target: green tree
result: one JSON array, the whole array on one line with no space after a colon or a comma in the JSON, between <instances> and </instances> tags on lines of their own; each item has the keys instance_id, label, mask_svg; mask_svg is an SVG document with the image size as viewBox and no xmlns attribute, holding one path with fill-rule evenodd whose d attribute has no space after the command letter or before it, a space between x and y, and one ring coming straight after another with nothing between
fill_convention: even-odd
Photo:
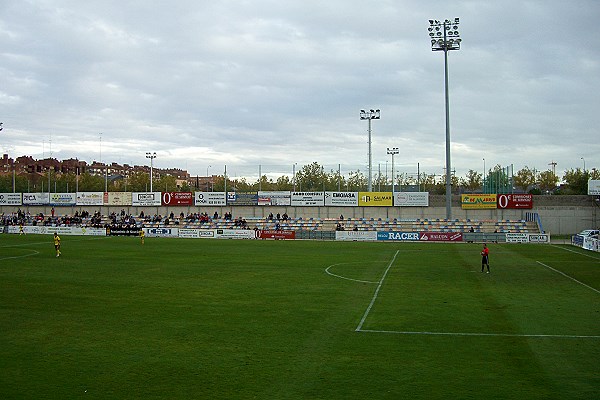
<instances>
[{"instance_id":1,"label":"green tree","mask_svg":"<svg viewBox=\"0 0 600 400\"><path fill-rule=\"evenodd\" d=\"M515 187L520 189L525 192L534 185L536 184L536 171L529 168L526 165L523 169L519 170L513 178L513 182Z\"/></svg>"},{"instance_id":2,"label":"green tree","mask_svg":"<svg viewBox=\"0 0 600 400\"><path fill-rule=\"evenodd\" d=\"M460 186L464 187L467 190L471 192L481 188L482 184L482 174L474 170L470 169L467 173L465 179L460 179Z\"/></svg>"},{"instance_id":3,"label":"green tree","mask_svg":"<svg viewBox=\"0 0 600 400\"><path fill-rule=\"evenodd\" d=\"M578 168L575 169L566 170L562 180L566 183L566 187L564 189L563 194L574 194L576 195L587 194L589 177L589 173Z\"/></svg>"},{"instance_id":4,"label":"green tree","mask_svg":"<svg viewBox=\"0 0 600 400\"><path fill-rule=\"evenodd\" d=\"M316 161L311 164L305 165L301 169L296 175L297 183L297 190L308 191L321 191L324 189L327 177L322 166L320 166ZM299 185L300 189L298 189Z\"/></svg>"},{"instance_id":5,"label":"green tree","mask_svg":"<svg viewBox=\"0 0 600 400\"><path fill-rule=\"evenodd\" d=\"M547 193L553 191L557 185L559 180L556 174L549 170L539 173L539 186L543 193Z\"/></svg>"}]
</instances>

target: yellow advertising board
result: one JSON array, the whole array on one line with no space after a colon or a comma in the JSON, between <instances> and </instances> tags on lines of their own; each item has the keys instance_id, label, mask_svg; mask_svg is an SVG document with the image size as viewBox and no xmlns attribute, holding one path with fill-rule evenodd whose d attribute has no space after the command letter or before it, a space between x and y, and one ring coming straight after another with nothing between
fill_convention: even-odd
<instances>
[{"instance_id":1,"label":"yellow advertising board","mask_svg":"<svg viewBox=\"0 0 600 400\"><path fill-rule=\"evenodd\" d=\"M358 206L393 206L393 192L359 192Z\"/></svg>"},{"instance_id":2,"label":"yellow advertising board","mask_svg":"<svg viewBox=\"0 0 600 400\"><path fill-rule=\"evenodd\" d=\"M461 203L462 209L497 209L497 194L461 194Z\"/></svg>"}]
</instances>

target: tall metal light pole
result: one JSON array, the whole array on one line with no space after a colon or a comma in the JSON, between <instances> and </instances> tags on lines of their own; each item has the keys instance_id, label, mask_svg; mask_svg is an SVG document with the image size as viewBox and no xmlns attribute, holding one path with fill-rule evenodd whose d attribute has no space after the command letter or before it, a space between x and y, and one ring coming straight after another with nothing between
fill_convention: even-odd
<instances>
[{"instance_id":1,"label":"tall metal light pole","mask_svg":"<svg viewBox=\"0 0 600 400\"><path fill-rule=\"evenodd\" d=\"M146 158L150 159L150 192L153 192L153 160L157 157L156 152L146 152Z\"/></svg>"},{"instance_id":2,"label":"tall metal light pole","mask_svg":"<svg viewBox=\"0 0 600 400\"><path fill-rule=\"evenodd\" d=\"M394 159L394 155L399 154L399 149L396 147L392 148L387 148L387 155L391 155L392 163L391 170L392 168L392 192L394 196L395 190L395 174Z\"/></svg>"},{"instance_id":3,"label":"tall metal light pole","mask_svg":"<svg viewBox=\"0 0 600 400\"><path fill-rule=\"evenodd\" d=\"M486 165L485 158L483 158L483 189L482 191L485 195L486 191Z\"/></svg>"},{"instance_id":4,"label":"tall metal light pole","mask_svg":"<svg viewBox=\"0 0 600 400\"><path fill-rule=\"evenodd\" d=\"M206 177L207 175L207 193L209 190L209 168L211 168L211 165L208 165L207 168Z\"/></svg>"},{"instance_id":5,"label":"tall metal light pole","mask_svg":"<svg viewBox=\"0 0 600 400\"><path fill-rule=\"evenodd\" d=\"M449 106L448 64L448 51L453 50L460 50L461 38L458 30L459 22L459 18L455 18L453 22L447 19L442 22L435 20L429 20L430 25L428 29L430 38L432 51L444 51L445 73L445 100L446 134L446 215L447 219L451 219L451 172L450 149L450 129Z\"/></svg>"},{"instance_id":6,"label":"tall metal light pole","mask_svg":"<svg viewBox=\"0 0 600 400\"><path fill-rule=\"evenodd\" d=\"M372 142L371 138L372 134L371 124L371 120L376 119L380 119L380 109L375 110L371 109L368 112L364 110L360 110L360 120L368 120L368 192L372 192L372 155L371 146Z\"/></svg>"},{"instance_id":7,"label":"tall metal light pole","mask_svg":"<svg viewBox=\"0 0 600 400\"><path fill-rule=\"evenodd\" d=\"M583 162L583 170L584 174L586 172L586 168L585 159L584 157L581 157L581 159Z\"/></svg>"}]
</instances>

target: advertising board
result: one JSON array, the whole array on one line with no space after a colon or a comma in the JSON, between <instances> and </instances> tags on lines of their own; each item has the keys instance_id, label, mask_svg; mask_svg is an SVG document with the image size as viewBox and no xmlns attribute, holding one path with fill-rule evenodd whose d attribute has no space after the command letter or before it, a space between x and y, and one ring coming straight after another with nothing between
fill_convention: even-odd
<instances>
[{"instance_id":1,"label":"advertising board","mask_svg":"<svg viewBox=\"0 0 600 400\"><path fill-rule=\"evenodd\" d=\"M175 228L157 227L156 228L152 227L154 228L143 228L144 232L147 237L179 237L179 228Z\"/></svg>"},{"instance_id":2,"label":"advertising board","mask_svg":"<svg viewBox=\"0 0 600 400\"><path fill-rule=\"evenodd\" d=\"M394 198L394 206L407 207L427 207L429 204L429 192L396 192Z\"/></svg>"},{"instance_id":3,"label":"advertising board","mask_svg":"<svg viewBox=\"0 0 600 400\"><path fill-rule=\"evenodd\" d=\"M497 194L461 194L461 205L462 209L497 209Z\"/></svg>"},{"instance_id":4,"label":"advertising board","mask_svg":"<svg viewBox=\"0 0 600 400\"><path fill-rule=\"evenodd\" d=\"M295 231L287 231L265 230L259 230L257 231L256 232L256 237L260 239L274 239L278 240L281 239L295 239Z\"/></svg>"},{"instance_id":5,"label":"advertising board","mask_svg":"<svg viewBox=\"0 0 600 400\"><path fill-rule=\"evenodd\" d=\"M227 204L231 205L248 206L254 206L258 205L258 194L255 192L227 192Z\"/></svg>"},{"instance_id":6,"label":"advertising board","mask_svg":"<svg viewBox=\"0 0 600 400\"><path fill-rule=\"evenodd\" d=\"M589 180L588 183L588 195L593 195L600 196L600 180Z\"/></svg>"},{"instance_id":7,"label":"advertising board","mask_svg":"<svg viewBox=\"0 0 600 400\"><path fill-rule=\"evenodd\" d=\"M497 194L497 208L502 209L533 209L533 194Z\"/></svg>"},{"instance_id":8,"label":"advertising board","mask_svg":"<svg viewBox=\"0 0 600 400\"><path fill-rule=\"evenodd\" d=\"M102 206L104 201L104 192L76 192L76 204L83 206Z\"/></svg>"},{"instance_id":9,"label":"advertising board","mask_svg":"<svg viewBox=\"0 0 600 400\"><path fill-rule=\"evenodd\" d=\"M506 238L506 242L509 243L527 243L528 241L528 234L526 233L507 233L505 234Z\"/></svg>"},{"instance_id":10,"label":"advertising board","mask_svg":"<svg viewBox=\"0 0 600 400\"><path fill-rule=\"evenodd\" d=\"M132 192L104 192L104 205L111 206L132 206Z\"/></svg>"},{"instance_id":11,"label":"advertising board","mask_svg":"<svg viewBox=\"0 0 600 400\"><path fill-rule=\"evenodd\" d=\"M441 241L446 242L450 241L453 242L458 241L462 241L462 233L458 232L419 232L419 241Z\"/></svg>"},{"instance_id":12,"label":"advertising board","mask_svg":"<svg viewBox=\"0 0 600 400\"><path fill-rule=\"evenodd\" d=\"M418 232L377 232L377 240L380 241L419 241L420 237Z\"/></svg>"},{"instance_id":13,"label":"advertising board","mask_svg":"<svg viewBox=\"0 0 600 400\"><path fill-rule=\"evenodd\" d=\"M23 226L23 230L25 234L52 234L55 232L59 235L63 235L70 236L68 235L87 236L106 236L106 228L80 227L60 227L37 225L39 226ZM20 233L20 226L8 226L8 233L16 234Z\"/></svg>"},{"instance_id":14,"label":"advertising board","mask_svg":"<svg viewBox=\"0 0 600 400\"><path fill-rule=\"evenodd\" d=\"M43 193L23 193L22 204L25 205L45 205L49 204L49 193L45 192Z\"/></svg>"},{"instance_id":15,"label":"advertising board","mask_svg":"<svg viewBox=\"0 0 600 400\"><path fill-rule=\"evenodd\" d=\"M329 206L342 207L346 206L351 207L358 206L358 192L325 192L324 196L324 200L325 206Z\"/></svg>"},{"instance_id":16,"label":"advertising board","mask_svg":"<svg viewBox=\"0 0 600 400\"><path fill-rule=\"evenodd\" d=\"M290 206L290 191L259 191L257 201L258 205L265 206L265 205L274 206Z\"/></svg>"},{"instance_id":17,"label":"advertising board","mask_svg":"<svg viewBox=\"0 0 600 400\"><path fill-rule=\"evenodd\" d=\"M215 237L218 239L255 239L255 232L252 230L246 230L224 229L215 229Z\"/></svg>"},{"instance_id":18,"label":"advertising board","mask_svg":"<svg viewBox=\"0 0 600 400\"><path fill-rule=\"evenodd\" d=\"M194 201L195 206L224 206L227 204L226 199L226 192L195 192Z\"/></svg>"},{"instance_id":19,"label":"advertising board","mask_svg":"<svg viewBox=\"0 0 600 400\"><path fill-rule=\"evenodd\" d=\"M132 200L132 206L161 206L161 192L131 192Z\"/></svg>"},{"instance_id":20,"label":"advertising board","mask_svg":"<svg viewBox=\"0 0 600 400\"><path fill-rule=\"evenodd\" d=\"M324 192L291 192L291 206L325 206L325 201Z\"/></svg>"},{"instance_id":21,"label":"advertising board","mask_svg":"<svg viewBox=\"0 0 600 400\"><path fill-rule=\"evenodd\" d=\"M186 228L179 228L178 235L179 238L215 238L215 231L211 229L206 229Z\"/></svg>"},{"instance_id":22,"label":"advertising board","mask_svg":"<svg viewBox=\"0 0 600 400\"><path fill-rule=\"evenodd\" d=\"M50 205L59 206L75 206L77 198L76 193L50 193L49 202Z\"/></svg>"},{"instance_id":23,"label":"advertising board","mask_svg":"<svg viewBox=\"0 0 600 400\"><path fill-rule=\"evenodd\" d=\"M392 192L359 192L358 201L358 206L393 206L393 199Z\"/></svg>"},{"instance_id":24,"label":"advertising board","mask_svg":"<svg viewBox=\"0 0 600 400\"><path fill-rule=\"evenodd\" d=\"M20 193L0 193L0 205L4 205L17 206L22 205L22 194Z\"/></svg>"},{"instance_id":25,"label":"advertising board","mask_svg":"<svg viewBox=\"0 0 600 400\"><path fill-rule=\"evenodd\" d=\"M377 241L377 231L335 231L335 240L346 241Z\"/></svg>"},{"instance_id":26,"label":"advertising board","mask_svg":"<svg viewBox=\"0 0 600 400\"><path fill-rule=\"evenodd\" d=\"M161 198L163 206L189 206L193 205L194 198L191 192L162 192L162 196Z\"/></svg>"}]
</instances>

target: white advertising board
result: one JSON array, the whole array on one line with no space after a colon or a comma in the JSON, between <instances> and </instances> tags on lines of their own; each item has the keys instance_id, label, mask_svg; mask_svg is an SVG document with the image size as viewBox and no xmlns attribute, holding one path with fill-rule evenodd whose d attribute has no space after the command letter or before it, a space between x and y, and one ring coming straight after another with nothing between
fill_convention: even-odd
<instances>
[{"instance_id":1,"label":"white advertising board","mask_svg":"<svg viewBox=\"0 0 600 400\"><path fill-rule=\"evenodd\" d=\"M155 228L143 228L144 232L147 237L179 237L179 228L157 227Z\"/></svg>"},{"instance_id":2,"label":"white advertising board","mask_svg":"<svg viewBox=\"0 0 600 400\"><path fill-rule=\"evenodd\" d=\"M104 204L108 206L128 206L132 205L132 193L128 192L104 192Z\"/></svg>"},{"instance_id":3,"label":"white advertising board","mask_svg":"<svg viewBox=\"0 0 600 400\"><path fill-rule=\"evenodd\" d=\"M394 198L394 206L407 207L429 207L429 192L396 192Z\"/></svg>"},{"instance_id":4,"label":"white advertising board","mask_svg":"<svg viewBox=\"0 0 600 400\"><path fill-rule=\"evenodd\" d=\"M291 206L325 206L325 201L324 192L291 192Z\"/></svg>"},{"instance_id":5,"label":"white advertising board","mask_svg":"<svg viewBox=\"0 0 600 400\"><path fill-rule=\"evenodd\" d=\"M161 206L161 192L134 192L130 195L132 195L132 206Z\"/></svg>"},{"instance_id":6,"label":"white advertising board","mask_svg":"<svg viewBox=\"0 0 600 400\"><path fill-rule=\"evenodd\" d=\"M600 180L589 180L588 183L588 195L600 195Z\"/></svg>"},{"instance_id":7,"label":"white advertising board","mask_svg":"<svg viewBox=\"0 0 600 400\"><path fill-rule=\"evenodd\" d=\"M49 193L45 192L43 193L23 193L23 205L45 205L49 204Z\"/></svg>"},{"instance_id":8,"label":"white advertising board","mask_svg":"<svg viewBox=\"0 0 600 400\"><path fill-rule=\"evenodd\" d=\"M290 205L290 191L258 191L258 205L283 206Z\"/></svg>"},{"instance_id":9,"label":"white advertising board","mask_svg":"<svg viewBox=\"0 0 600 400\"><path fill-rule=\"evenodd\" d=\"M358 199L359 197L358 192L325 192L324 197L325 206L344 206L353 207L358 206Z\"/></svg>"},{"instance_id":10,"label":"white advertising board","mask_svg":"<svg viewBox=\"0 0 600 400\"><path fill-rule=\"evenodd\" d=\"M336 240L345 241L377 241L377 231L336 231Z\"/></svg>"},{"instance_id":11,"label":"white advertising board","mask_svg":"<svg viewBox=\"0 0 600 400\"><path fill-rule=\"evenodd\" d=\"M84 206L102 206L104 201L104 192L77 192L76 197L76 204Z\"/></svg>"},{"instance_id":12,"label":"white advertising board","mask_svg":"<svg viewBox=\"0 0 600 400\"><path fill-rule=\"evenodd\" d=\"M194 201L196 206L226 206L226 192L195 192Z\"/></svg>"},{"instance_id":13,"label":"white advertising board","mask_svg":"<svg viewBox=\"0 0 600 400\"><path fill-rule=\"evenodd\" d=\"M11 205L13 206L18 205L22 205L22 194L20 193L0 193L0 205Z\"/></svg>"},{"instance_id":14,"label":"white advertising board","mask_svg":"<svg viewBox=\"0 0 600 400\"><path fill-rule=\"evenodd\" d=\"M253 230L245 230L223 229L215 229L215 237L218 239L254 239L256 234Z\"/></svg>"},{"instance_id":15,"label":"white advertising board","mask_svg":"<svg viewBox=\"0 0 600 400\"><path fill-rule=\"evenodd\" d=\"M215 238L215 230L211 229L206 229L186 228L179 228L179 238Z\"/></svg>"},{"instance_id":16,"label":"white advertising board","mask_svg":"<svg viewBox=\"0 0 600 400\"><path fill-rule=\"evenodd\" d=\"M23 226L23 232L26 234L52 234L55 232L59 235L96 236L106 236L106 232L105 228L82 227L40 226ZM8 233L16 234L20 233L20 226L8 226Z\"/></svg>"}]
</instances>

